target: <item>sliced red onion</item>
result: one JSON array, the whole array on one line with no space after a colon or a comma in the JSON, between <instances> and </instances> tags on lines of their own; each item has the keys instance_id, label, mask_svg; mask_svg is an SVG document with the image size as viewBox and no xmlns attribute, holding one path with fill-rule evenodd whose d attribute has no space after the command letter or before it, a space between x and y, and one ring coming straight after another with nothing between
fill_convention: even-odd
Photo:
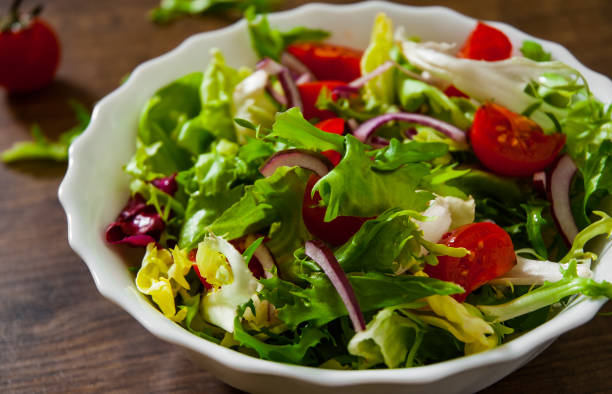
<instances>
[{"instance_id":1,"label":"sliced red onion","mask_svg":"<svg viewBox=\"0 0 612 394\"><path fill-rule=\"evenodd\" d=\"M466 142L465 132L458 128L448 123L444 122L432 117L420 114L399 112L397 113L390 113L373 118L360 125L358 129L353 132L353 135L362 142L370 142L376 129L388 122L394 120L409 122L418 124L436 129L455 141L462 143Z\"/></svg>"},{"instance_id":2,"label":"sliced red onion","mask_svg":"<svg viewBox=\"0 0 612 394\"><path fill-rule=\"evenodd\" d=\"M262 70L266 71L269 75L276 75L280 73L285 67L282 65L269 58L265 58L261 60L256 64L256 68Z\"/></svg>"},{"instance_id":3,"label":"sliced red onion","mask_svg":"<svg viewBox=\"0 0 612 394\"><path fill-rule=\"evenodd\" d=\"M315 81L310 74L304 73L295 79L295 84L297 85L301 85L301 84Z\"/></svg>"},{"instance_id":4,"label":"sliced red onion","mask_svg":"<svg viewBox=\"0 0 612 394\"><path fill-rule=\"evenodd\" d=\"M532 181L533 186L536 191L540 194L544 196L547 194L547 177L545 172L544 171L540 171L533 174Z\"/></svg>"},{"instance_id":5,"label":"sliced red onion","mask_svg":"<svg viewBox=\"0 0 612 394\"><path fill-rule=\"evenodd\" d=\"M281 64L288 68L290 70L301 76L307 75L310 81L316 80L315 76L307 66L294 56L287 52L283 52L281 59Z\"/></svg>"},{"instance_id":6,"label":"sliced red onion","mask_svg":"<svg viewBox=\"0 0 612 394\"><path fill-rule=\"evenodd\" d=\"M263 276L267 279L273 277L273 270L276 265L273 257L271 253L267 247L262 243L258 247L254 252L254 257L257 258L263 269Z\"/></svg>"},{"instance_id":7,"label":"sliced red onion","mask_svg":"<svg viewBox=\"0 0 612 394\"><path fill-rule=\"evenodd\" d=\"M383 148L389 145L389 141L384 138L374 135L370 140L370 145L375 148Z\"/></svg>"},{"instance_id":8,"label":"sliced red onion","mask_svg":"<svg viewBox=\"0 0 612 394\"><path fill-rule=\"evenodd\" d=\"M284 94L281 92L275 89L268 83L266 86L266 90L270 95L273 99L283 106L287 106L287 100Z\"/></svg>"},{"instance_id":9,"label":"sliced red onion","mask_svg":"<svg viewBox=\"0 0 612 394\"><path fill-rule=\"evenodd\" d=\"M571 210L569 192L572 179L576 172L577 168L570 156L564 155L557 163L551 174L550 181L550 198L553 216L557 225L568 245L572 244L574 239L579 231L574 220Z\"/></svg>"},{"instance_id":10,"label":"sliced red onion","mask_svg":"<svg viewBox=\"0 0 612 394\"><path fill-rule=\"evenodd\" d=\"M349 83L348 86L354 88L360 88L366 84L367 82L376 77L383 74L383 73L392 68L396 64L391 60L384 63L369 73L365 74Z\"/></svg>"},{"instance_id":11,"label":"sliced red onion","mask_svg":"<svg viewBox=\"0 0 612 394\"><path fill-rule=\"evenodd\" d=\"M272 176L278 167L287 166L297 166L315 172L318 176L323 177L333 169L333 164L324 156L318 153L311 151L299 149L291 149L278 152L272 156L264 163L260 169L260 173L266 177Z\"/></svg>"},{"instance_id":12,"label":"sliced red onion","mask_svg":"<svg viewBox=\"0 0 612 394\"><path fill-rule=\"evenodd\" d=\"M359 93L359 89L358 87L354 87L347 85L338 85L340 86L335 86L332 90L332 95L341 97L346 98L352 95L357 94Z\"/></svg>"},{"instance_id":13,"label":"sliced red onion","mask_svg":"<svg viewBox=\"0 0 612 394\"><path fill-rule=\"evenodd\" d=\"M347 121L347 126L348 124L349 128L351 131L352 132L358 128L359 126L359 124L357 120L353 118L349 118Z\"/></svg>"},{"instance_id":14,"label":"sliced red onion","mask_svg":"<svg viewBox=\"0 0 612 394\"><path fill-rule=\"evenodd\" d=\"M331 250L320 240L306 241L305 248L305 254L318 264L330 280L340 296L346 307L351 321L356 332L364 331L366 327L364 318L360 308L355 294L346 275L343 271Z\"/></svg>"},{"instance_id":15,"label":"sliced red onion","mask_svg":"<svg viewBox=\"0 0 612 394\"><path fill-rule=\"evenodd\" d=\"M256 68L265 71L270 75L276 75L281 85L286 99L278 102L290 108L293 107L298 107L301 111L303 107L298 88L294 81L288 68L280 64L269 58L265 58L257 63ZM273 89L268 89L268 91L272 96L276 98L275 94L273 93Z\"/></svg>"}]
</instances>

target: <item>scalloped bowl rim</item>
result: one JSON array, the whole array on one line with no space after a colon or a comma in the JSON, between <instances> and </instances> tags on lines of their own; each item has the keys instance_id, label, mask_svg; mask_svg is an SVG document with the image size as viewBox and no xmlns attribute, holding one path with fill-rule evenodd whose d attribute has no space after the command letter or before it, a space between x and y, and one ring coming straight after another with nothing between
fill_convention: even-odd
<instances>
[{"instance_id":1,"label":"scalloped bowl rim","mask_svg":"<svg viewBox=\"0 0 612 394\"><path fill-rule=\"evenodd\" d=\"M606 300L590 300L580 296L558 316L514 340L489 351L421 367L401 369L345 371L299 366L258 359L201 339L167 319L145 302L135 302L133 289L117 290L112 279L107 277L103 261L92 246L87 223L79 214L83 208L78 180L81 169L88 161L85 148L94 134L102 131L97 126L101 118L107 114L115 102L137 90L138 86L146 82L170 59L189 51L205 37L210 40L238 30L245 30L246 22L242 20L222 29L196 34L168 53L143 63L136 68L126 82L97 103L93 111L90 125L80 137L70 147L68 170L58 192L60 201L66 213L68 222L68 238L70 246L86 263L101 294L121 307L129 313L150 332L159 338L199 353L230 369L243 372L285 377L328 387L380 383L407 384L425 384L469 370L488 365L526 358L538 347L546 346L560 335L591 320ZM314 10L368 11L375 10L440 14L442 18L461 19L474 24L476 20L444 7L419 7L400 5L379 1L344 5L335 5L315 3L304 5L292 10L270 14L270 22L293 19L304 13ZM608 78L585 67L566 49L558 44L528 35L507 24L496 22L488 22L514 37L538 41L557 58L575 67L584 74L598 97L612 95L612 82Z\"/></svg>"}]
</instances>

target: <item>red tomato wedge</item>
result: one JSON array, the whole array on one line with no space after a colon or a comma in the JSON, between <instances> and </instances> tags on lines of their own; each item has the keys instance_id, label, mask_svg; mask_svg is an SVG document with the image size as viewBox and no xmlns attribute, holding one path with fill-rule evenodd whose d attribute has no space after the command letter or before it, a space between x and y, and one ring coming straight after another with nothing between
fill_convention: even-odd
<instances>
[{"instance_id":1,"label":"red tomato wedge","mask_svg":"<svg viewBox=\"0 0 612 394\"><path fill-rule=\"evenodd\" d=\"M484 166L501 175L516 176L527 176L544 169L553 162L565 144L566 138L564 134L557 133L548 135L543 133L541 128L533 121L496 104L489 103L480 107L475 114L473 123L470 133L470 142L475 153Z\"/></svg>"},{"instance_id":2,"label":"red tomato wedge","mask_svg":"<svg viewBox=\"0 0 612 394\"><path fill-rule=\"evenodd\" d=\"M469 293L487 282L508 272L517 263L513 245L509 235L498 225L488 222L481 222L464 225L446 234L438 243L451 247L462 247L468 250L469 254L461 258L446 256L439 256L437 266L427 265L424 271L431 277L460 284L466 292L452 296L458 301L463 302Z\"/></svg>"},{"instance_id":3,"label":"red tomato wedge","mask_svg":"<svg viewBox=\"0 0 612 394\"><path fill-rule=\"evenodd\" d=\"M345 120L341 118L331 118L318 123L319 124L314 125L321 130L330 133L341 135L343 135L345 128ZM340 162L342 157L340 153L334 150L327 150L327 151L320 152L327 157L332 163L335 166Z\"/></svg>"},{"instance_id":4,"label":"red tomato wedge","mask_svg":"<svg viewBox=\"0 0 612 394\"><path fill-rule=\"evenodd\" d=\"M315 82L309 82L298 85L298 89L302 100L303 108L303 114L306 119L317 118L320 120L325 120L337 116L332 111L316 109L316 102L323 87L325 87L331 91L336 87L346 85L346 83L339 81L319 81Z\"/></svg>"},{"instance_id":5,"label":"red tomato wedge","mask_svg":"<svg viewBox=\"0 0 612 394\"><path fill-rule=\"evenodd\" d=\"M510 58L512 50L512 45L509 39L502 31L478 21L477 27L472 32L457 55L458 57L476 60L496 61Z\"/></svg>"},{"instance_id":6,"label":"red tomato wedge","mask_svg":"<svg viewBox=\"0 0 612 394\"><path fill-rule=\"evenodd\" d=\"M360 63L362 52L354 49L342 46L322 43L300 43L291 45L287 49L288 52L300 60L303 64L307 66L317 79L322 80L335 80L349 82L360 77Z\"/></svg>"},{"instance_id":7,"label":"red tomato wedge","mask_svg":"<svg viewBox=\"0 0 612 394\"><path fill-rule=\"evenodd\" d=\"M370 218L346 216L340 216L329 222L324 222L326 207L320 206L321 197L317 191L313 197L311 197L312 188L319 179L316 175L311 175L307 184L304 196L302 211L304 223L311 234L333 246L338 246L347 242L360 228L363 223Z\"/></svg>"}]
</instances>

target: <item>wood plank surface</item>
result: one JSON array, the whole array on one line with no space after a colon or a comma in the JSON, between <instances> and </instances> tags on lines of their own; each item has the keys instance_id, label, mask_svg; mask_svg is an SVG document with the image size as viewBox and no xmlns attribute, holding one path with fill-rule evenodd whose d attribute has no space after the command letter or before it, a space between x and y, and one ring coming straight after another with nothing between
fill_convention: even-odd
<instances>
[{"instance_id":1,"label":"wood plank surface","mask_svg":"<svg viewBox=\"0 0 612 394\"><path fill-rule=\"evenodd\" d=\"M220 382L208 372L199 370L176 348L155 338L126 313L99 294L86 267L67 245L65 217L56 196L66 165L38 162L8 166L0 165L0 343L0 392L126 392L237 393L234 389ZM24 97L9 97L0 90L0 151L16 141L28 138L28 127L36 121L48 135L54 136L74 123L67 99L77 99L90 106L115 88L123 76L140 63L170 50L192 34L224 27L234 20L218 17L185 18L162 28L147 20L147 12L158 0L108 0L104 1L56 0L45 2L45 16L57 30L63 46L62 60L56 82L41 91ZM607 75L612 76L612 0L509 0L415 1L405 2L415 5L444 5L476 18L506 22L530 34L561 43L577 56L585 65ZM612 341L611 318L599 316L589 323L562 336L544 353L518 371L483 392L490 393L554 392L561 393L612 392ZM306 2L285 0L282 8L291 8ZM0 0L0 9L8 10L9 0ZM603 311L612 311L608 305Z\"/></svg>"}]
</instances>

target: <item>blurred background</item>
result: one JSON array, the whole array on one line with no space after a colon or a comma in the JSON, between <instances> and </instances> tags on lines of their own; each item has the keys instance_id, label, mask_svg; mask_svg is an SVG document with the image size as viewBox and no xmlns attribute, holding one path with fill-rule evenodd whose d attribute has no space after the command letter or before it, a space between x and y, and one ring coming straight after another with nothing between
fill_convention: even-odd
<instances>
[{"instance_id":1,"label":"blurred background","mask_svg":"<svg viewBox=\"0 0 612 394\"><path fill-rule=\"evenodd\" d=\"M65 217L55 194L67 164L50 161L29 161L8 165L0 164L0 270L0 392L186 392L231 393L237 392L191 364L179 350L155 338L127 314L100 296L85 266L67 245ZM175 47L191 35L224 27L240 18L237 12L182 17L165 24L153 23L150 12L160 3L156 0L108 0L102 1L53 0L40 2L44 7L41 16L56 33L62 50L57 73L51 83L33 92L15 95L0 88L0 152L18 141L30 139L30 128L35 122L52 141L77 122L69 100L76 100L89 109L100 99L116 88L134 67ZM502 21L537 37L558 42L567 48L588 67L612 77L612 0L488 0L397 2L413 5L443 5L477 19ZM612 365L612 332L608 331L609 318L597 317L587 325L565 335L534 361L486 391L490 393L508 393L556 390L561 393L586 392L612 392L609 370ZM280 0L274 10L290 9L308 2ZM7 15L12 1L0 0L0 15ZM24 10L31 10L38 2L28 0L23 3Z\"/></svg>"}]
</instances>

